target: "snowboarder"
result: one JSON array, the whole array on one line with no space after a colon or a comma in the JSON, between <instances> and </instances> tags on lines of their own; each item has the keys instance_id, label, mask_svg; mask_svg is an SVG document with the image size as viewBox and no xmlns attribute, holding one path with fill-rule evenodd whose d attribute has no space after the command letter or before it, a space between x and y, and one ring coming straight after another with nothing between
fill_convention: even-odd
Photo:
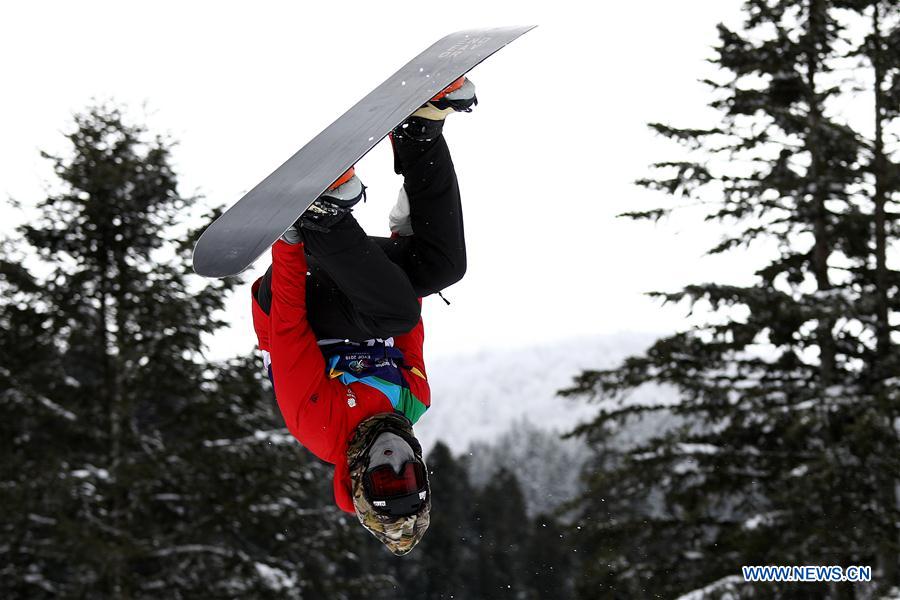
<instances>
[{"instance_id":1,"label":"snowboarder","mask_svg":"<svg viewBox=\"0 0 900 600\"><path fill-rule=\"evenodd\" d=\"M336 503L343 510L356 514L361 523L396 555L406 554L419 542L428 526L431 500L427 470L412 426L430 405L430 392L423 356L424 331L421 316L421 299L459 281L467 268L460 196L453 164L442 132L445 116L455 111L469 112L477 102L473 84L462 76L391 132L395 171L405 177L398 199L389 216L391 238L368 237L352 215L352 207L365 197L365 188L352 168L327 189L272 248L272 267L252 285L254 327L281 413L292 436L318 457L335 465L333 484Z\"/></svg>"}]
</instances>

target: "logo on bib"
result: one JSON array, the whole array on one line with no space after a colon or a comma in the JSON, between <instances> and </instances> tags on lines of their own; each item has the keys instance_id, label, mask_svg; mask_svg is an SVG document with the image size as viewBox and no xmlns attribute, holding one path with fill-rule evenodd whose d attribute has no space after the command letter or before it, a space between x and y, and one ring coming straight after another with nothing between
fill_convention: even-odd
<instances>
[{"instance_id":1,"label":"logo on bib","mask_svg":"<svg viewBox=\"0 0 900 600\"><path fill-rule=\"evenodd\" d=\"M366 369L370 368L372 363L368 358L361 358L358 360L354 360L349 362L348 366L350 370L356 373L359 373Z\"/></svg>"}]
</instances>

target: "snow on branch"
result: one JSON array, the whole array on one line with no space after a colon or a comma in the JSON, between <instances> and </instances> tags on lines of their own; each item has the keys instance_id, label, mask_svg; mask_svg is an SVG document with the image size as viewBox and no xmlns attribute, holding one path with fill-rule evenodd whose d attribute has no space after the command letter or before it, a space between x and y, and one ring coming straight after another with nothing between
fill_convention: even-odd
<instances>
[{"instance_id":1,"label":"snow on branch","mask_svg":"<svg viewBox=\"0 0 900 600\"><path fill-rule=\"evenodd\" d=\"M702 588L692 591L677 598L677 600L702 600L712 597L732 597L728 594L736 594L740 585L744 583L743 578L738 575L730 575L716 581Z\"/></svg>"},{"instance_id":2,"label":"snow on branch","mask_svg":"<svg viewBox=\"0 0 900 600\"><path fill-rule=\"evenodd\" d=\"M236 445L251 444L263 442L280 445L293 443L294 439L285 428L275 430L257 430L252 435L239 438L227 438L215 440L207 440L202 443L206 447L230 447Z\"/></svg>"},{"instance_id":3,"label":"snow on branch","mask_svg":"<svg viewBox=\"0 0 900 600\"><path fill-rule=\"evenodd\" d=\"M33 399L37 400L38 403L54 414L63 418L69 421L77 421L76 414L64 408L43 395L34 395ZM32 397L17 389L9 389L4 392L3 396L19 403L24 403L32 400Z\"/></svg>"},{"instance_id":4,"label":"snow on branch","mask_svg":"<svg viewBox=\"0 0 900 600\"><path fill-rule=\"evenodd\" d=\"M201 544L185 544L187 545L174 546L154 551L148 555L152 557L166 557L176 555L202 553L213 554L226 557L231 557L236 555L245 560L249 558L242 552L216 546Z\"/></svg>"}]
</instances>

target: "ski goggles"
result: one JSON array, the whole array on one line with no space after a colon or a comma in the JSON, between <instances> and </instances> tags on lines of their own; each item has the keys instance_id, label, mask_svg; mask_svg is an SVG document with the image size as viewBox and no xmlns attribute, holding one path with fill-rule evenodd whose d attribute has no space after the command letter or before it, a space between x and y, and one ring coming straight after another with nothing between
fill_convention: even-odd
<instances>
[{"instance_id":1,"label":"ski goggles","mask_svg":"<svg viewBox=\"0 0 900 600\"><path fill-rule=\"evenodd\" d=\"M376 511L392 516L404 516L416 513L426 501L427 495L427 480L423 463L417 461L407 461L400 470L399 474L395 472L392 466L388 464L382 465L363 473L363 485L366 496Z\"/></svg>"}]
</instances>

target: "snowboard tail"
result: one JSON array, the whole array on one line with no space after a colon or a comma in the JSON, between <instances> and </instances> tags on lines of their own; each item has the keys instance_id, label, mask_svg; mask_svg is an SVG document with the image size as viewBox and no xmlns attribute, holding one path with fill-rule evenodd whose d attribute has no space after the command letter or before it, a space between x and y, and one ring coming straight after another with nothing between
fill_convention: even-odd
<instances>
[{"instance_id":1,"label":"snowboard tail","mask_svg":"<svg viewBox=\"0 0 900 600\"><path fill-rule=\"evenodd\" d=\"M224 277L238 274L249 266L288 229L329 185L428 100L491 55L535 26L523 26L461 31L444 37L405 65L342 115L251 190L207 228L198 240L193 253L194 271L206 277Z\"/></svg>"}]
</instances>

